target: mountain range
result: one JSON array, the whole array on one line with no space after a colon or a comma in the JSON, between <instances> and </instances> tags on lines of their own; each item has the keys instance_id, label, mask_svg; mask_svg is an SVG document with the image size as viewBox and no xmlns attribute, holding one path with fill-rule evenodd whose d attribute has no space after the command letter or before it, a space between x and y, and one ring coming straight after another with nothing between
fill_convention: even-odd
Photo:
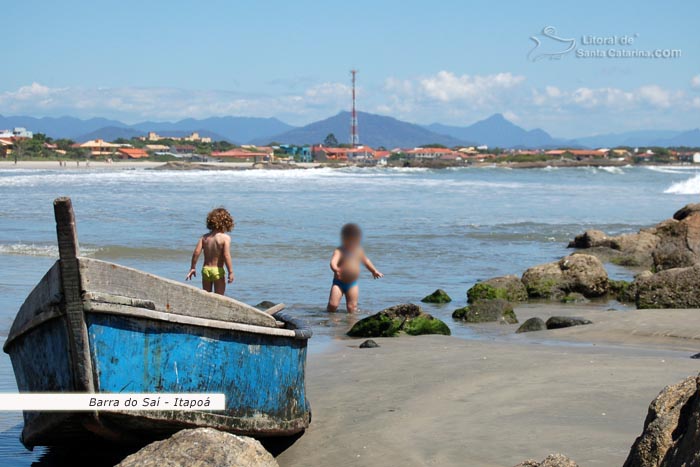
<instances>
[{"instance_id":1,"label":"mountain range","mask_svg":"<svg viewBox=\"0 0 700 467\"><path fill-rule=\"evenodd\" d=\"M683 131L661 130L648 130L603 134L572 139L555 138L542 129L527 130L513 123L499 113L469 125L459 126L436 123L424 126L381 115L358 112L360 142L373 147L412 147L429 144L441 144L446 146L467 145L487 145L491 147L514 148L535 148L572 147L591 148L625 146L685 146L700 147L700 128ZM0 128L25 127L31 131L43 133L54 138L68 138L79 141L99 138L109 140L142 136L152 130L164 136L183 136L196 131L215 140L224 140L234 143L267 144L271 142L294 144L312 144L321 142L332 132L340 143L349 142L350 114L346 110L331 117L299 127L295 127L275 118L240 117L234 116L193 119L189 118L175 122L163 122L147 121L131 124L104 118L93 118L84 120L69 116L57 117L0 116Z\"/></svg>"}]
</instances>

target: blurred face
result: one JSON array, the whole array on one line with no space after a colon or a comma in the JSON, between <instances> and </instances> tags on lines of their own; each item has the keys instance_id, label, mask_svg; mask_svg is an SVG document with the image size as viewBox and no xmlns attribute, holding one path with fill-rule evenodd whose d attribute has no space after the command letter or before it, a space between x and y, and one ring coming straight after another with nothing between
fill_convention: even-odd
<instances>
[{"instance_id":1,"label":"blurred face","mask_svg":"<svg viewBox=\"0 0 700 467\"><path fill-rule=\"evenodd\" d=\"M348 236L341 239L343 248L347 250L352 250L357 249L360 245L361 241L361 237L359 236Z\"/></svg>"}]
</instances>

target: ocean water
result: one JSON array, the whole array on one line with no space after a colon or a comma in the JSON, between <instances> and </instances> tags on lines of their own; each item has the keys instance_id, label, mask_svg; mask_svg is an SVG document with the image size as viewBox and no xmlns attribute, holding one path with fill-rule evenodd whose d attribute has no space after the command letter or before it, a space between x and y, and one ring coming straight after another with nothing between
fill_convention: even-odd
<instances>
[{"instance_id":1,"label":"ocean water","mask_svg":"<svg viewBox=\"0 0 700 467\"><path fill-rule=\"evenodd\" d=\"M465 291L478 280L502 274L518 274L531 265L551 261L567 254L566 242L588 227L615 233L633 231L666 218L683 205L697 201L700 194L700 171L690 167L589 168L512 170L497 168L470 168L438 171L419 169L319 169L280 171L177 172L141 170L108 171L92 170L58 171L0 170L0 335L4 338L23 299L57 258L52 202L58 196L72 196L83 254L145 270L171 279L184 280L193 246L203 232L207 211L223 205L235 216L236 226L232 234L235 282L226 293L253 304L263 300L287 303L289 311L312 321L316 335L311 342L311 352L320 352L332 339L339 339L356 318L342 313L330 316L324 312L331 279L328 263L338 239L339 226L348 221L358 222L365 231L365 250L386 278L374 282L366 272L361 281L360 317L396 303L417 301L440 286L456 300L448 306L426 308L449 323L455 335L465 338L485 337L468 326L453 322L449 317L453 309L466 303ZM17 441L22 414L0 414L0 465L29 465L44 452L26 453ZM0 357L0 391L16 390L9 359L3 353ZM631 271L611 266L608 270L613 277L630 277Z\"/></svg>"}]
</instances>

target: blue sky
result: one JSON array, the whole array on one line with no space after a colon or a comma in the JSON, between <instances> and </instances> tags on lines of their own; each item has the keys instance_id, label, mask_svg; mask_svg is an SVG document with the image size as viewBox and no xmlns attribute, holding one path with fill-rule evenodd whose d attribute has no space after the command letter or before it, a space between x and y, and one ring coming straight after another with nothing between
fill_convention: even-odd
<instances>
[{"instance_id":1,"label":"blue sky","mask_svg":"<svg viewBox=\"0 0 700 467\"><path fill-rule=\"evenodd\" d=\"M697 127L700 121L700 41L697 31L700 2L504 1L355 1L351 2L271 1L65 1L59 2L24 0L3 12L3 70L0 74L0 115L111 117L131 122L149 119L162 120L223 115L274 116L293 124L304 124L349 107L349 68L359 68L359 108L415 122L466 125L499 111L526 128L541 127L557 136L570 136L653 128L685 129ZM545 26L554 27L556 38L576 40L576 49L557 58L527 59L535 43L530 36L543 38L539 51L551 52L564 43L540 35ZM680 51L680 58L581 58L576 52L609 51ZM614 37L614 45L583 45L587 36ZM620 43L621 38L632 38L632 43Z\"/></svg>"}]
</instances>

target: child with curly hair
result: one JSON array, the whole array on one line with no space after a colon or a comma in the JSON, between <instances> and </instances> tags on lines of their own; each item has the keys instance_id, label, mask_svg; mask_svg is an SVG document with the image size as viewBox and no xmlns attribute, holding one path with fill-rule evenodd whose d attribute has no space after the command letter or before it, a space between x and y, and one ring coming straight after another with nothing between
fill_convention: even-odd
<instances>
[{"instance_id":1,"label":"child with curly hair","mask_svg":"<svg viewBox=\"0 0 700 467\"><path fill-rule=\"evenodd\" d=\"M227 281L230 285L234 280L230 250L230 237L227 233L233 229L234 221L229 212L223 208L217 208L208 213L206 220L206 224L209 231L200 238L192 255L191 266L185 280L189 280L196 276L196 269L200 254L204 251L204 264L202 270L202 288L210 293L213 289L215 293L224 295ZM224 265L229 272L227 278Z\"/></svg>"}]
</instances>

